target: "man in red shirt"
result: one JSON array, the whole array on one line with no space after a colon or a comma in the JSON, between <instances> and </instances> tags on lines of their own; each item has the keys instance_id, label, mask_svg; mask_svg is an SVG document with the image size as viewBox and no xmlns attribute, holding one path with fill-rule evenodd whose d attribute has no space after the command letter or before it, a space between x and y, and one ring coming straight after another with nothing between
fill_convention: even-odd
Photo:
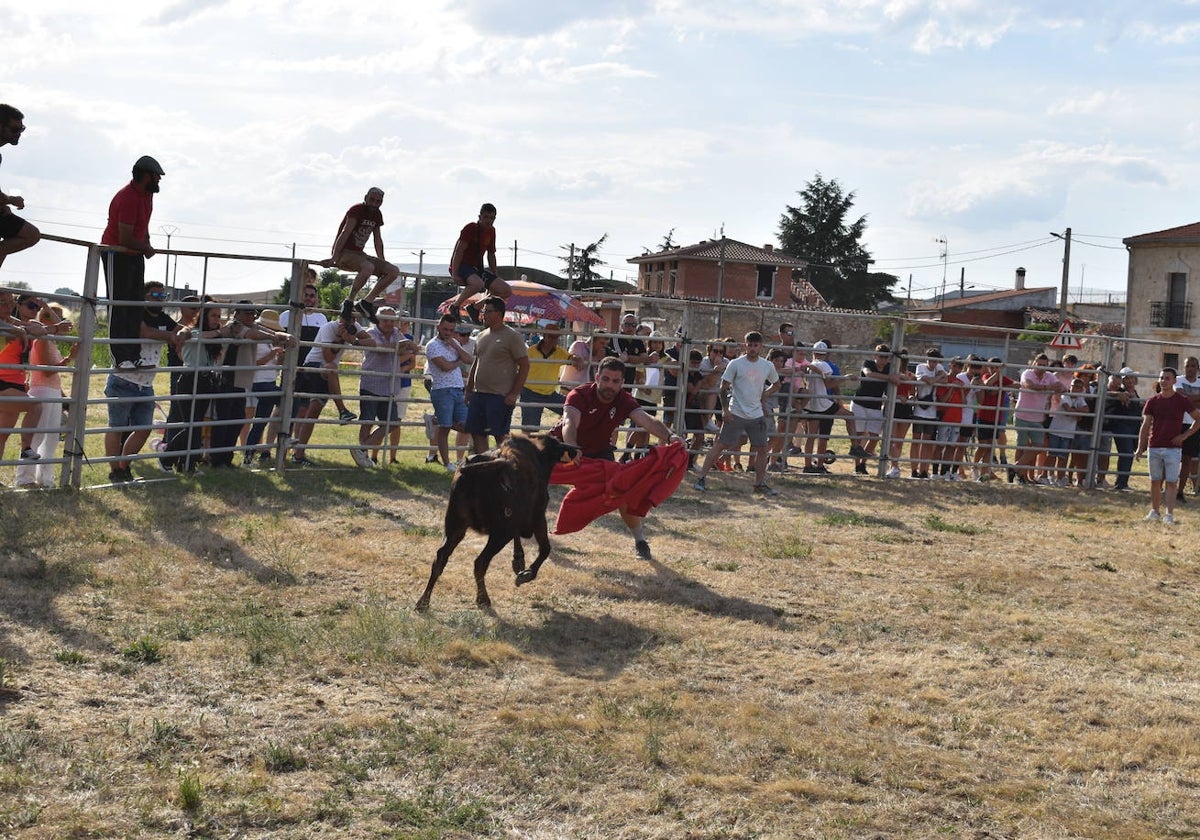
<instances>
[{"instance_id":1,"label":"man in red shirt","mask_svg":"<svg viewBox=\"0 0 1200 840\"><path fill-rule=\"evenodd\" d=\"M362 203L354 205L346 212L333 243L330 263L339 269L356 272L349 295L343 305L342 317L352 317L355 297L371 276L376 275L378 279L374 287L358 305L359 310L374 322L374 299L399 277L399 268L386 261L380 229L384 223L380 209L384 198L384 190L373 186L367 192ZM365 253L365 245L372 240L376 256L372 257Z\"/></svg>"},{"instance_id":2,"label":"man in red shirt","mask_svg":"<svg viewBox=\"0 0 1200 840\"><path fill-rule=\"evenodd\" d=\"M1173 510L1181 464L1181 449L1184 441L1200 429L1200 424L1194 423L1185 429L1183 425L1183 416L1188 415L1195 421L1200 420L1200 408L1194 408L1190 398L1175 390L1176 370L1165 366L1161 370L1158 380L1160 391L1148 399L1143 406L1143 419L1139 432L1138 447L1134 455L1135 459L1149 452L1149 462L1151 509L1145 517L1146 521L1161 521L1165 524L1174 524ZM1159 510L1165 494L1166 514L1161 516Z\"/></svg>"},{"instance_id":3,"label":"man in red shirt","mask_svg":"<svg viewBox=\"0 0 1200 840\"><path fill-rule=\"evenodd\" d=\"M2 265L6 256L31 247L39 241L40 235L38 229L10 211L10 205L20 210L24 208L24 199L19 196L9 196L0 191L0 265ZM0 104L0 145L18 145L22 134L25 130L22 112L8 104Z\"/></svg>"},{"instance_id":4,"label":"man in red shirt","mask_svg":"<svg viewBox=\"0 0 1200 840\"><path fill-rule=\"evenodd\" d=\"M615 357L606 357L598 366L595 381L575 388L567 395L562 417L550 433L567 443L577 446L585 457L613 460L614 448L612 441L615 431L628 419L652 434L665 444L676 438L662 422L646 413L634 397L623 388L625 364ZM619 512L635 540L635 552L639 558L648 561L653 559L643 531L643 517L631 515L623 506Z\"/></svg>"},{"instance_id":5,"label":"man in red shirt","mask_svg":"<svg viewBox=\"0 0 1200 840\"><path fill-rule=\"evenodd\" d=\"M451 277L462 289L454 303L452 311L457 313L471 296L486 290L491 295L506 299L512 294L508 284L497 276L496 233L494 226L497 211L494 205L485 202L481 207L477 222L468 223L462 229L451 256L449 267ZM467 314L478 323L479 319L472 307L466 307ZM485 255L489 269L484 269Z\"/></svg>"},{"instance_id":6,"label":"man in red shirt","mask_svg":"<svg viewBox=\"0 0 1200 840\"><path fill-rule=\"evenodd\" d=\"M160 190L159 182L165 174L161 166L152 156L142 156L133 165L131 182L121 189L110 202L107 223L99 243L108 246L104 260L109 299L117 303L110 305L110 338L118 340L110 346L115 368L130 369L138 366L140 358L141 327L145 293L144 289L145 261L156 254L149 240L149 224L153 209L153 195ZM136 305L123 305L119 302L136 302Z\"/></svg>"}]
</instances>

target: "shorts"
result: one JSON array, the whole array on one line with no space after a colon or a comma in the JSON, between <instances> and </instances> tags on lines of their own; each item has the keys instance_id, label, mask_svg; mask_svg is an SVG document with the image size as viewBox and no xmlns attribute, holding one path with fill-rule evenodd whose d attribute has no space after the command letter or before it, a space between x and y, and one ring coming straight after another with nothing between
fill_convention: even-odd
<instances>
[{"instance_id":1,"label":"shorts","mask_svg":"<svg viewBox=\"0 0 1200 840\"><path fill-rule=\"evenodd\" d=\"M1200 433L1192 435L1184 440L1182 447L1182 456L1189 458L1195 458L1200 457Z\"/></svg>"},{"instance_id":2,"label":"shorts","mask_svg":"<svg viewBox=\"0 0 1200 840\"><path fill-rule=\"evenodd\" d=\"M944 424L937 427L935 434L935 441L945 444L958 443L960 427L958 424Z\"/></svg>"},{"instance_id":3,"label":"shorts","mask_svg":"<svg viewBox=\"0 0 1200 840\"><path fill-rule=\"evenodd\" d=\"M1051 433L1048 436L1048 443L1051 454L1057 457L1066 457L1072 449L1074 440L1074 436L1061 436L1057 434Z\"/></svg>"},{"instance_id":4,"label":"shorts","mask_svg":"<svg viewBox=\"0 0 1200 840\"><path fill-rule=\"evenodd\" d=\"M134 427L150 427L153 422L155 404L153 386L140 386L120 377L110 374L107 380L104 393L107 398L121 401L108 403L108 425L114 429L126 429Z\"/></svg>"},{"instance_id":5,"label":"shorts","mask_svg":"<svg viewBox=\"0 0 1200 840\"><path fill-rule=\"evenodd\" d=\"M303 397L304 400L319 400L323 402L325 397L329 395L329 386L326 376L326 371L317 363L306 363L296 371L295 386L295 391L299 393L315 395L310 397Z\"/></svg>"},{"instance_id":6,"label":"shorts","mask_svg":"<svg viewBox=\"0 0 1200 840\"><path fill-rule=\"evenodd\" d=\"M438 427L443 428L450 428L456 426L462 427L465 423L468 411L464 398L464 392L463 388L450 387L452 388L437 388L430 391L431 404Z\"/></svg>"},{"instance_id":7,"label":"shorts","mask_svg":"<svg viewBox=\"0 0 1200 840\"><path fill-rule=\"evenodd\" d=\"M912 425L912 434L914 438L918 438L926 440L935 440L939 428L938 424L934 421L923 419L916 419Z\"/></svg>"},{"instance_id":8,"label":"shorts","mask_svg":"<svg viewBox=\"0 0 1200 840\"><path fill-rule=\"evenodd\" d=\"M466 431L473 435L482 436L490 434L499 439L509 434L511 430L511 420L515 406L507 403L504 394L474 392L467 406Z\"/></svg>"},{"instance_id":9,"label":"shorts","mask_svg":"<svg viewBox=\"0 0 1200 840\"><path fill-rule=\"evenodd\" d=\"M860 431L865 434L878 437L882 432L884 417L882 409L860 405L855 402L851 402L851 410Z\"/></svg>"},{"instance_id":10,"label":"shorts","mask_svg":"<svg viewBox=\"0 0 1200 840\"><path fill-rule=\"evenodd\" d=\"M1174 483L1178 481L1181 467L1181 449L1174 447L1151 447L1148 451L1149 476L1151 481L1164 481L1168 483Z\"/></svg>"},{"instance_id":11,"label":"shorts","mask_svg":"<svg viewBox=\"0 0 1200 840\"><path fill-rule=\"evenodd\" d=\"M0 390L4 390L9 389L24 392L28 392L28 385L24 382L19 382L0 381Z\"/></svg>"},{"instance_id":12,"label":"shorts","mask_svg":"<svg viewBox=\"0 0 1200 840\"><path fill-rule=\"evenodd\" d=\"M393 424L398 420L398 407L394 398L377 394L365 389L360 389L359 418L363 423L370 423L375 422Z\"/></svg>"},{"instance_id":13,"label":"shorts","mask_svg":"<svg viewBox=\"0 0 1200 840\"><path fill-rule=\"evenodd\" d=\"M1041 423L1018 418L1014 420L1017 433L1017 448L1044 448L1046 444L1046 431Z\"/></svg>"},{"instance_id":14,"label":"shorts","mask_svg":"<svg viewBox=\"0 0 1200 840\"><path fill-rule=\"evenodd\" d=\"M8 238L15 237L26 224L25 220L15 214L9 213L0 215L0 238Z\"/></svg>"},{"instance_id":15,"label":"shorts","mask_svg":"<svg viewBox=\"0 0 1200 840\"><path fill-rule=\"evenodd\" d=\"M658 404L643 400L635 397L636 401L645 413L651 416L656 416L659 407Z\"/></svg>"},{"instance_id":16,"label":"shorts","mask_svg":"<svg viewBox=\"0 0 1200 840\"><path fill-rule=\"evenodd\" d=\"M913 418L913 408L911 404L898 401L895 405L893 419L899 422L911 422Z\"/></svg>"},{"instance_id":17,"label":"shorts","mask_svg":"<svg viewBox=\"0 0 1200 840\"><path fill-rule=\"evenodd\" d=\"M999 435L1002 430L996 427L993 422L981 421L976 427L975 431L977 439L979 443L990 443Z\"/></svg>"},{"instance_id":18,"label":"shorts","mask_svg":"<svg viewBox=\"0 0 1200 840\"><path fill-rule=\"evenodd\" d=\"M476 275L480 277L483 281L483 289L488 292L493 282L499 278L497 274L477 266L461 265L454 279L457 284L465 286L467 281L471 276Z\"/></svg>"},{"instance_id":19,"label":"shorts","mask_svg":"<svg viewBox=\"0 0 1200 840\"><path fill-rule=\"evenodd\" d=\"M739 445L743 436L747 437L752 447L760 447L767 444L769 431L769 423L765 416L752 419L743 418L731 412L723 423L717 439L726 447L735 447Z\"/></svg>"}]
</instances>

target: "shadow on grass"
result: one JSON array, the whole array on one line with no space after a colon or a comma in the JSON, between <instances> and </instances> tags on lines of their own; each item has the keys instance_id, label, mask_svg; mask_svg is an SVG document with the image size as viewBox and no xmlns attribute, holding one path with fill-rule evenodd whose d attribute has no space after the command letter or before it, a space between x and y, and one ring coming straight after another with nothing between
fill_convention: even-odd
<instances>
[{"instance_id":1,"label":"shadow on grass","mask_svg":"<svg viewBox=\"0 0 1200 840\"><path fill-rule=\"evenodd\" d=\"M542 622L532 625L518 625L499 620L496 629L499 637L529 654L548 659L561 672L583 677L608 680L619 675L646 651L679 641L665 638L661 633L613 615L593 617L548 608L542 611Z\"/></svg>"}]
</instances>

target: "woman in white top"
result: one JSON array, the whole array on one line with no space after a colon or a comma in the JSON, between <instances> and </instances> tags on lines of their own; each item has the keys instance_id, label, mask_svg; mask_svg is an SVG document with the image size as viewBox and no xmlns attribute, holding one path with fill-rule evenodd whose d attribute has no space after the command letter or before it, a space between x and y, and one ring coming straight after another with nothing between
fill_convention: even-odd
<instances>
[{"instance_id":1,"label":"woman in white top","mask_svg":"<svg viewBox=\"0 0 1200 840\"><path fill-rule=\"evenodd\" d=\"M33 369L30 374L29 396L41 402L42 412L31 446L40 457L36 462L19 464L16 470L16 483L18 487L48 487L53 485L57 464L51 463L57 456L63 410L63 396L60 372ZM29 360L31 366L60 368L73 364L78 344L72 343L66 356L62 355L52 335L33 339ZM50 328L64 322L62 307L46 304L41 307L36 319L42 324Z\"/></svg>"}]
</instances>

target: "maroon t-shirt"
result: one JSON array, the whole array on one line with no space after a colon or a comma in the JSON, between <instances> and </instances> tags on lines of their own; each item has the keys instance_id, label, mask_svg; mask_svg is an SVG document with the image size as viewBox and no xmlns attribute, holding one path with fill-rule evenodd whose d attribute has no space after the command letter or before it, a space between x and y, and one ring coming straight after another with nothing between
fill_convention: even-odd
<instances>
[{"instance_id":1,"label":"maroon t-shirt","mask_svg":"<svg viewBox=\"0 0 1200 840\"><path fill-rule=\"evenodd\" d=\"M1146 401L1143 408L1143 416L1152 416L1153 420L1148 447L1153 448L1172 448L1174 438L1183 432L1183 418L1192 408L1190 399L1176 391L1168 397L1161 394L1155 394Z\"/></svg>"},{"instance_id":2,"label":"maroon t-shirt","mask_svg":"<svg viewBox=\"0 0 1200 840\"><path fill-rule=\"evenodd\" d=\"M641 407L628 391L622 389L611 403L603 403L598 399L596 385L592 382L575 388L566 396L565 405L577 409L580 415L577 425L577 443L584 455L591 457L605 457L610 450L612 433L626 420L633 411ZM552 430L552 434L562 439L562 419Z\"/></svg>"},{"instance_id":3,"label":"maroon t-shirt","mask_svg":"<svg viewBox=\"0 0 1200 840\"><path fill-rule=\"evenodd\" d=\"M381 211L364 203L353 205L347 212L343 221L343 227L349 219L355 219L356 223L344 247L348 251L363 252L366 245L372 238L374 231L383 226Z\"/></svg>"},{"instance_id":4,"label":"maroon t-shirt","mask_svg":"<svg viewBox=\"0 0 1200 840\"><path fill-rule=\"evenodd\" d=\"M494 227L483 228L476 222L471 222L464 226L460 233L460 240L465 244L461 264L477 268L482 268L486 265L484 259L485 254L494 252L496 247L496 231Z\"/></svg>"}]
</instances>

